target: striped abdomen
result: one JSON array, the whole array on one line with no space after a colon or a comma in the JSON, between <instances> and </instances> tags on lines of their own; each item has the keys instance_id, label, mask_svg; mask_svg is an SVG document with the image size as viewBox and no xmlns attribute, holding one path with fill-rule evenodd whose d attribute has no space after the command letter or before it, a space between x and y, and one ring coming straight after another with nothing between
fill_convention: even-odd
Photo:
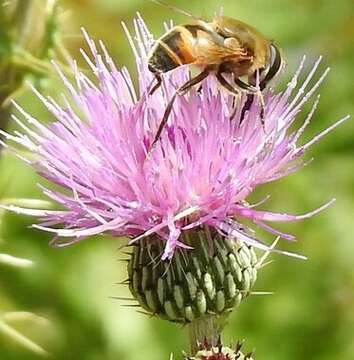
<instances>
[{"instance_id":1,"label":"striped abdomen","mask_svg":"<svg viewBox=\"0 0 354 360\"><path fill-rule=\"evenodd\" d=\"M186 64L191 64L195 60L192 54L193 41L197 30L200 30L200 26L196 25L187 25L183 26L176 26L160 38L156 42L151 52L148 60L149 70L155 73L164 73L176 68L179 66Z\"/></svg>"}]
</instances>

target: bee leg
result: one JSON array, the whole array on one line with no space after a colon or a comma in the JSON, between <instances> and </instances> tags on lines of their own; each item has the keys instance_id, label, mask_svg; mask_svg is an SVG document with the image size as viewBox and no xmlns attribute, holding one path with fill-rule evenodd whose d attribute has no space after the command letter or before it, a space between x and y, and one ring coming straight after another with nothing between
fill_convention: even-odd
<instances>
[{"instance_id":1,"label":"bee leg","mask_svg":"<svg viewBox=\"0 0 354 360\"><path fill-rule=\"evenodd\" d=\"M154 73L155 78L157 81L157 82L149 91L149 96L153 94L161 85L162 81L162 78L160 74L158 73Z\"/></svg>"},{"instance_id":2,"label":"bee leg","mask_svg":"<svg viewBox=\"0 0 354 360\"><path fill-rule=\"evenodd\" d=\"M250 109L254 99L254 95L253 93L249 93L248 95L247 93L247 98L245 103L242 109L240 117L240 125L243 121L245 116L246 111L248 111Z\"/></svg>"},{"instance_id":3,"label":"bee leg","mask_svg":"<svg viewBox=\"0 0 354 360\"><path fill-rule=\"evenodd\" d=\"M260 120L264 130L265 126L265 120L264 122L265 114L265 104L263 95L261 91L258 91L254 93L249 93L247 94L247 98L242 110L240 118L240 125L244 119L245 114L251 107L253 103L255 95L257 95L260 101Z\"/></svg>"},{"instance_id":4,"label":"bee leg","mask_svg":"<svg viewBox=\"0 0 354 360\"><path fill-rule=\"evenodd\" d=\"M257 92L258 98L259 96L260 106L260 115L261 123L263 127L264 131L265 129L265 119L264 121L265 113L265 103L263 95L263 94L260 90Z\"/></svg>"},{"instance_id":5,"label":"bee leg","mask_svg":"<svg viewBox=\"0 0 354 360\"><path fill-rule=\"evenodd\" d=\"M243 91L247 93L247 98L241 112L239 125L243 122L245 115L246 111L249 111L253 103L254 99L254 94L258 92L259 90L254 86L250 84L246 83L241 80L237 78L235 78L235 84L236 84L238 88L242 89Z\"/></svg>"},{"instance_id":6,"label":"bee leg","mask_svg":"<svg viewBox=\"0 0 354 360\"><path fill-rule=\"evenodd\" d=\"M159 126L149 150L149 153L152 153L151 152L159 138L160 138L162 131L166 124L169 116L171 112L174 102L177 96L177 92L175 92L166 107L165 110L163 117L159 125Z\"/></svg>"},{"instance_id":7,"label":"bee leg","mask_svg":"<svg viewBox=\"0 0 354 360\"><path fill-rule=\"evenodd\" d=\"M216 72L216 77L220 84L221 85L232 94L236 97L238 97L240 94L239 90L234 87L224 78L220 72L218 72L217 74Z\"/></svg>"},{"instance_id":8,"label":"bee leg","mask_svg":"<svg viewBox=\"0 0 354 360\"><path fill-rule=\"evenodd\" d=\"M261 82L259 88L256 87L250 84L246 83L239 79L235 79L235 81L236 85L247 92L248 92L247 99L242 110L240 120L240 124L241 124L244 118L246 111L248 111L251 107L254 100L254 96L257 95L260 101L260 118L264 131L265 129L265 124L264 120L265 114L264 115L265 109L265 104L263 95L262 90L264 89L265 85L265 84Z\"/></svg>"},{"instance_id":9,"label":"bee leg","mask_svg":"<svg viewBox=\"0 0 354 360\"><path fill-rule=\"evenodd\" d=\"M199 83L203 80L209 75L210 71L209 69L205 69L200 73L186 82L185 84L178 88L172 97L167 105L162 119L160 123L154 139L150 147L149 153L151 153L151 151L160 137L163 130L167 122L169 116L172 110L173 105L177 95L182 95L186 93L190 88Z\"/></svg>"},{"instance_id":10,"label":"bee leg","mask_svg":"<svg viewBox=\"0 0 354 360\"><path fill-rule=\"evenodd\" d=\"M236 114L237 108L236 104L236 100L238 100L240 96L240 91L234 87L222 76L221 72L217 72L216 75L216 77L221 86L223 86L229 92L233 95L234 95L233 102L232 106L234 107L230 116L230 120L232 120Z\"/></svg>"},{"instance_id":11,"label":"bee leg","mask_svg":"<svg viewBox=\"0 0 354 360\"><path fill-rule=\"evenodd\" d=\"M209 69L206 69L194 77L189 80L179 88L175 92L179 95L183 95L192 87L196 85L202 81L209 75L210 71Z\"/></svg>"}]
</instances>

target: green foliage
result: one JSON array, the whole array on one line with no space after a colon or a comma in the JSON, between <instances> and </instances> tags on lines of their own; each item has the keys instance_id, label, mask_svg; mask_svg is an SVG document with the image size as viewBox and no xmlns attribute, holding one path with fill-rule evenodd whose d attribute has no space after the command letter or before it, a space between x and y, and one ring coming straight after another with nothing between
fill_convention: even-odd
<instances>
[{"instance_id":1,"label":"green foliage","mask_svg":"<svg viewBox=\"0 0 354 360\"><path fill-rule=\"evenodd\" d=\"M266 360L303 359L320 360L340 359L352 360L354 352L353 334L354 328L354 274L352 268L354 257L353 232L354 196L353 121L349 121L314 148L309 156L314 155L316 159L310 166L284 180L263 187L255 196L258 200L265 194L272 194L271 200L262 207L269 209L301 213L313 208L332 197L337 197L337 203L324 213L304 222L286 226L286 230L296 234L300 242L288 245L281 241L281 247L309 256L307 263L276 255L272 256L275 262L260 271L255 290L276 292L271 296L250 296L230 317L224 343L245 338L247 348L257 347L255 358ZM34 328L30 323L21 324L21 331L53 355L53 359L114 360L168 359L170 353L174 351L176 359L181 358L180 351L188 346L184 341L185 332L182 327L136 313L136 309L123 307L109 296L129 296L128 288L113 284L126 279L125 265L116 261L121 255L116 249L122 242L105 238L95 238L61 250L48 247L49 235L28 228L32 219L4 213L0 231L0 251L32 260L36 265L29 269L13 269L0 265L0 312L26 310L50 319L51 326L46 330ZM352 76L354 59L354 20L351 1L311 0L303 1L278 0L202 1L184 1L174 2L179 6L198 15L211 16L223 4L225 13L251 23L275 40L283 50L289 66L282 83L285 84L303 53L314 59L320 54L324 55L324 65L331 65L332 71L321 88L321 104L305 137L311 136L338 118L349 113L354 114L354 85ZM187 21L183 17L148 1L85 1L64 0L60 2L62 40L73 57L79 59L79 46L85 46L80 36L80 27L84 26L95 39L103 39L119 66L127 65L130 70L134 69L133 58L119 22L124 20L131 29L133 16L138 10L157 37L163 33L162 21L172 18L178 23ZM31 170L4 151L1 158L0 190L2 197L15 197L42 198L36 184L40 180ZM0 334L0 360L39 358ZM45 121L49 116L33 96L26 92L19 97L21 105ZM3 20L3 9L0 1L0 62L10 49L8 25ZM56 39L56 25L48 19L44 49L52 48ZM55 77L50 77L45 93L52 94L60 101L58 94L62 89ZM43 50L38 57L50 58L54 54ZM305 113L299 115L299 121L304 118Z\"/></svg>"}]
</instances>

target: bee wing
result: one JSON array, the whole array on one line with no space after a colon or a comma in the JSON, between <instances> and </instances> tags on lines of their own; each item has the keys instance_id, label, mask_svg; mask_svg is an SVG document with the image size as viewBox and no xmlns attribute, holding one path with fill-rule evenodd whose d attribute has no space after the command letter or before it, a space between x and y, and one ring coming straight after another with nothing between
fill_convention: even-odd
<instances>
[{"instance_id":1,"label":"bee wing","mask_svg":"<svg viewBox=\"0 0 354 360\"><path fill-rule=\"evenodd\" d=\"M225 39L217 35L217 37L207 33L204 33L199 35L196 39L192 50L194 54L195 59L194 64L198 65L219 64L228 61L238 62L249 59L251 58L247 55L247 50L242 47L242 46L236 38L227 38Z\"/></svg>"}]
</instances>

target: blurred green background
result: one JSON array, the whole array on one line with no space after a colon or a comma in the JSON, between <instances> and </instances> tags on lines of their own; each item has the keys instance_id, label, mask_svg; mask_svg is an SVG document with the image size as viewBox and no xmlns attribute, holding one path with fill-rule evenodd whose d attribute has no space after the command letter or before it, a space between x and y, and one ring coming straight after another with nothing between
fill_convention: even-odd
<instances>
[{"instance_id":1,"label":"blurred green background","mask_svg":"<svg viewBox=\"0 0 354 360\"><path fill-rule=\"evenodd\" d=\"M275 295L250 297L232 314L224 336L225 343L246 338L245 348L256 349L256 358L266 360L315 359L327 360L331 359L354 360L354 125L352 119L316 145L306 156L316 158L312 164L286 179L265 186L254 195L255 200L268 193L273 197L262 208L301 214L336 196L337 201L330 209L307 221L280 226L296 235L299 240L295 245L281 242L280 246L306 255L310 260L303 262L273 254L274 263L261 270L256 290L274 291ZM124 257L117 249L122 242L106 238L94 238L61 250L49 248L49 235L28 228L32 218L5 213L1 217L0 252L30 259L35 265L27 269L10 267L0 263L0 314L17 311L29 311L45 318L50 322L22 320L12 326L51 353L53 359L116 360L167 359L172 351L179 360L182 350L187 348L184 328L139 314L136 308L123 307L110 296L128 296L127 288L114 284L126 278L125 264L117 260ZM195 14L210 17L223 5L226 14L248 22L276 41L284 51L288 67L279 87L284 85L304 53L309 57L308 67L321 53L324 57L321 69L330 66L332 71L320 89L321 101L313 121L304 137L304 141L342 116L354 113L354 8L352 0L267 0L183 1L173 3ZM47 42L40 53L28 45L33 33L20 45L39 60L23 57L29 66L21 66L19 82L29 79L47 93L57 97L62 87L45 62L52 57L64 62L66 52L79 60L79 47L84 46L80 31L82 25L96 39L103 39L118 65L125 65L134 72L134 60L119 22L125 21L132 30L132 20L138 10L157 38L163 33L162 22L171 18L177 23L187 21L181 16L146 0L61 0L56 12L45 24L50 36L41 38ZM33 171L5 150L1 156L0 189L2 198L43 198L36 184L42 181ZM39 355L24 348L0 331L0 359L39 359ZM16 83L14 95L23 106L44 121L51 120L48 114L29 91ZM33 12L31 20L37 27L48 14L44 8L49 2L37 0L38 11ZM6 24L0 16L0 37L13 23ZM0 1L1 11L11 5L11 1ZM21 27L27 19L23 17L17 25ZM0 63L3 47L3 42L0 46ZM41 30L29 27L37 34Z\"/></svg>"}]
</instances>

